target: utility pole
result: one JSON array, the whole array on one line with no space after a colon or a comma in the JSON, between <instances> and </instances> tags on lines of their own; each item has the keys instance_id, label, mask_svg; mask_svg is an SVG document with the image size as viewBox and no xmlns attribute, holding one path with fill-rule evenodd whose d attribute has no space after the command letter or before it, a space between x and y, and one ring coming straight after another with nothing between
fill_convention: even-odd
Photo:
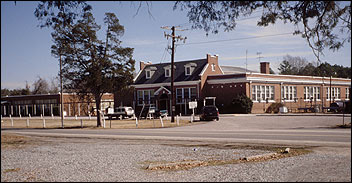
<instances>
[{"instance_id":1,"label":"utility pole","mask_svg":"<svg viewBox=\"0 0 352 183\"><path fill-rule=\"evenodd\" d=\"M60 54L60 107L61 111L60 109L61 113L60 111L61 120L62 128L64 128L64 124L63 113L63 89L62 74L62 66L61 53ZM61 50L59 51L61 52Z\"/></svg>"},{"instance_id":2,"label":"utility pole","mask_svg":"<svg viewBox=\"0 0 352 183\"><path fill-rule=\"evenodd\" d=\"M63 117L64 113L63 108L64 110L63 101L63 83L62 79L63 81L62 66L62 62L61 58L62 50L61 46L62 46L61 44L59 49L60 69L60 91L61 89L60 94L60 101L61 105L60 106L61 112L60 117L61 115L61 120L62 128L64 128L64 118L63 120L64 116ZM66 25L65 26L66 15L65 17L65 12L64 12L65 10L62 4L59 1L59 8L61 12L62 12L64 16L61 18L63 18L62 22L63 26L64 29Z\"/></svg>"},{"instance_id":3,"label":"utility pole","mask_svg":"<svg viewBox=\"0 0 352 183\"><path fill-rule=\"evenodd\" d=\"M168 39L170 36L172 39L172 44L171 65L171 101L172 105L170 110L171 116L171 123L172 123L176 120L174 119L175 113L175 98L174 93L175 95L174 88L174 63L175 45L175 39L179 40L183 40L185 43L185 41L187 38L188 37L183 38L180 36L175 36L175 33L176 27L174 26L171 27L172 33L172 35L171 35L164 33L164 36ZM164 27L160 27L163 29L170 29L170 28L166 26ZM184 30L179 30L182 31Z\"/></svg>"},{"instance_id":4,"label":"utility pole","mask_svg":"<svg viewBox=\"0 0 352 183\"><path fill-rule=\"evenodd\" d=\"M329 91L330 97L330 106L328 107L332 107L331 106L332 101L331 103L332 100L332 85L331 87L332 83L332 77L330 73L330 93Z\"/></svg>"}]
</instances>

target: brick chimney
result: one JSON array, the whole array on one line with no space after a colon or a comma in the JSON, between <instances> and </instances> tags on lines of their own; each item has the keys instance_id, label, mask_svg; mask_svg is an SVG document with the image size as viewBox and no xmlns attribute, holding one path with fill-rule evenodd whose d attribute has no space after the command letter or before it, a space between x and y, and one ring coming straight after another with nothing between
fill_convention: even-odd
<instances>
[{"instance_id":1,"label":"brick chimney","mask_svg":"<svg viewBox=\"0 0 352 183\"><path fill-rule=\"evenodd\" d=\"M145 63L142 61L140 61L140 70L143 70L144 69L146 65L149 65L153 63L149 62Z\"/></svg>"},{"instance_id":2,"label":"brick chimney","mask_svg":"<svg viewBox=\"0 0 352 183\"><path fill-rule=\"evenodd\" d=\"M260 73L266 74L270 74L270 68L269 70L270 66L269 68L269 62L261 62L260 65Z\"/></svg>"}]
</instances>

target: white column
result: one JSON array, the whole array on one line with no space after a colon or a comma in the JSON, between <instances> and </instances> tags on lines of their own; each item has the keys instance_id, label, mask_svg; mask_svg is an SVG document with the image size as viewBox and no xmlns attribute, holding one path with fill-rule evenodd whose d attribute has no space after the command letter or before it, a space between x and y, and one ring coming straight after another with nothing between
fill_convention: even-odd
<instances>
[{"instance_id":1,"label":"white column","mask_svg":"<svg viewBox=\"0 0 352 183\"><path fill-rule=\"evenodd\" d=\"M45 116L44 113L44 104L42 104L42 112L43 116Z\"/></svg>"},{"instance_id":2,"label":"white column","mask_svg":"<svg viewBox=\"0 0 352 183\"><path fill-rule=\"evenodd\" d=\"M4 116L6 116L6 108L7 107L3 106L4 110Z\"/></svg>"},{"instance_id":3,"label":"white column","mask_svg":"<svg viewBox=\"0 0 352 183\"><path fill-rule=\"evenodd\" d=\"M53 116L53 108L51 103L50 106L51 116Z\"/></svg>"},{"instance_id":4,"label":"white column","mask_svg":"<svg viewBox=\"0 0 352 183\"><path fill-rule=\"evenodd\" d=\"M164 127L163 121L161 115L160 118L161 126Z\"/></svg>"},{"instance_id":5,"label":"white column","mask_svg":"<svg viewBox=\"0 0 352 183\"><path fill-rule=\"evenodd\" d=\"M19 111L19 116L21 116L20 104L19 106L18 104L18 108L19 110L18 113Z\"/></svg>"},{"instance_id":6,"label":"white column","mask_svg":"<svg viewBox=\"0 0 352 183\"><path fill-rule=\"evenodd\" d=\"M34 103L34 115L36 115L36 105Z\"/></svg>"},{"instance_id":7,"label":"white column","mask_svg":"<svg viewBox=\"0 0 352 183\"><path fill-rule=\"evenodd\" d=\"M70 102L68 105L68 116L70 116Z\"/></svg>"},{"instance_id":8,"label":"white column","mask_svg":"<svg viewBox=\"0 0 352 183\"><path fill-rule=\"evenodd\" d=\"M90 104L88 102L87 108L88 106L88 111L87 109L89 116L90 114Z\"/></svg>"},{"instance_id":9,"label":"white column","mask_svg":"<svg viewBox=\"0 0 352 183\"><path fill-rule=\"evenodd\" d=\"M11 104L11 115L13 115L13 106Z\"/></svg>"},{"instance_id":10,"label":"white column","mask_svg":"<svg viewBox=\"0 0 352 183\"><path fill-rule=\"evenodd\" d=\"M80 103L77 103L78 107L78 116L80 116Z\"/></svg>"},{"instance_id":11,"label":"white column","mask_svg":"<svg viewBox=\"0 0 352 183\"><path fill-rule=\"evenodd\" d=\"M28 105L26 105L26 115L28 115Z\"/></svg>"}]
</instances>

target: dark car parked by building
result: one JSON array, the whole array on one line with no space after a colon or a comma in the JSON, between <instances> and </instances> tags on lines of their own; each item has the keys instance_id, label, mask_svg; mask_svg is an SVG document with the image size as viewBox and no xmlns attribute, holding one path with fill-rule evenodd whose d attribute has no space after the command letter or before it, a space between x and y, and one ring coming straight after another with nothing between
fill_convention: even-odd
<instances>
[{"instance_id":1,"label":"dark car parked by building","mask_svg":"<svg viewBox=\"0 0 352 183\"><path fill-rule=\"evenodd\" d=\"M212 120L216 119L218 122L219 118L219 112L217 107L212 105L208 106L205 106L203 107L200 115L200 119L201 121L206 120Z\"/></svg>"}]
</instances>

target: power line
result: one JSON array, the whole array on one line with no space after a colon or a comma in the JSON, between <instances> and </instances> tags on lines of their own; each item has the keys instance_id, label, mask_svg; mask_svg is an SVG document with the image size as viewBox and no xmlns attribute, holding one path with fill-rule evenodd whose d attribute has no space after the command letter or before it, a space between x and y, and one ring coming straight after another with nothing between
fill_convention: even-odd
<instances>
[{"instance_id":1,"label":"power line","mask_svg":"<svg viewBox=\"0 0 352 183\"><path fill-rule=\"evenodd\" d=\"M166 56L166 52L168 52L168 48L170 41L168 41L165 49L164 50L160 63L162 63Z\"/></svg>"},{"instance_id":2,"label":"power line","mask_svg":"<svg viewBox=\"0 0 352 183\"><path fill-rule=\"evenodd\" d=\"M258 38L269 37L280 36L292 34L294 33L283 33L281 34L273 34L271 35L257 36L250 37L240 38L231 39L219 40L212 41L200 42L187 43L181 44L177 44L180 45L190 45L199 44L214 43L219 42L234 41L238 40L253 39Z\"/></svg>"},{"instance_id":3,"label":"power line","mask_svg":"<svg viewBox=\"0 0 352 183\"><path fill-rule=\"evenodd\" d=\"M249 17L236 20L236 23L238 21L242 21L246 20L253 19L261 17L261 15L256 15L258 16ZM188 22L186 23L179 24L176 26L181 27L186 25L187 26L193 24L193 23ZM256 12L258 12L257 10Z\"/></svg>"},{"instance_id":4,"label":"power line","mask_svg":"<svg viewBox=\"0 0 352 183\"><path fill-rule=\"evenodd\" d=\"M164 36L168 39L170 36L172 39L172 47L171 64L171 96L172 106L170 110L171 116L171 123L175 122L174 121L175 109L174 85L174 64L175 46L175 42L179 40L183 40L185 44L186 37L176 36L175 33L176 28L178 28L178 26L172 26L171 28L167 26L165 26L160 28L165 29L171 30L170 29L172 30L172 34L166 34L164 31ZM182 31L181 29L180 31Z\"/></svg>"}]
</instances>

